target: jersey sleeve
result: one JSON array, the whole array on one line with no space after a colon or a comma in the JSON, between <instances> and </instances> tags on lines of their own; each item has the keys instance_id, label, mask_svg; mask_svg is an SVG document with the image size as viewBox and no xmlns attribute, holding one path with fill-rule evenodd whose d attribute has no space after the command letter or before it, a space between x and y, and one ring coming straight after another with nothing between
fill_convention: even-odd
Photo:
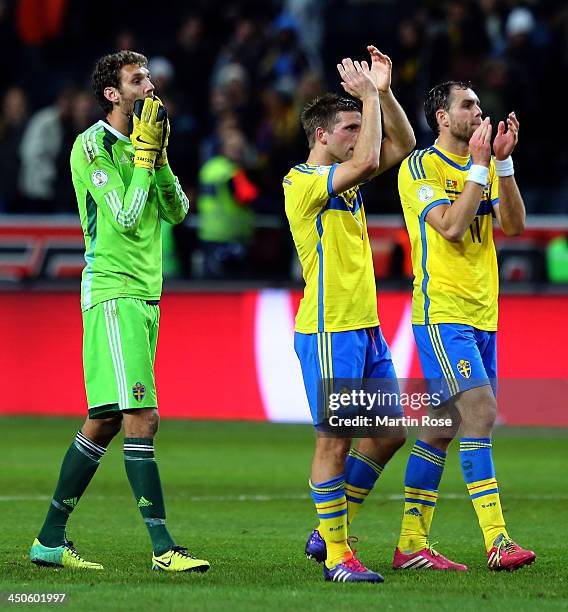
<instances>
[{"instance_id":1,"label":"jersey sleeve","mask_svg":"<svg viewBox=\"0 0 568 612\"><path fill-rule=\"evenodd\" d=\"M177 177L173 173L169 165L165 165L155 171L159 213L160 217L170 224L175 225L181 223L185 218L189 209L189 201L182 188Z\"/></svg>"},{"instance_id":2,"label":"jersey sleeve","mask_svg":"<svg viewBox=\"0 0 568 612\"><path fill-rule=\"evenodd\" d=\"M451 204L445 190L444 178L431 156L420 151L416 151L402 162L399 172L399 189L401 200L418 215L423 215L425 211L441 204Z\"/></svg>"},{"instance_id":3,"label":"jersey sleeve","mask_svg":"<svg viewBox=\"0 0 568 612\"><path fill-rule=\"evenodd\" d=\"M283 181L284 192L287 205L293 208L296 214L302 217L310 217L324 206L332 195L332 178L337 164L330 166L307 167L303 165L293 168Z\"/></svg>"},{"instance_id":4,"label":"jersey sleeve","mask_svg":"<svg viewBox=\"0 0 568 612\"><path fill-rule=\"evenodd\" d=\"M488 179L490 184L490 199L493 206L499 204L499 178L496 173L494 158L492 158L490 164L489 171L489 175Z\"/></svg>"},{"instance_id":5,"label":"jersey sleeve","mask_svg":"<svg viewBox=\"0 0 568 612\"><path fill-rule=\"evenodd\" d=\"M109 153L96 135L91 138L87 138L83 135L78 137L72 150L71 159L71 166L73 182L81 181L103 214L120 233L135 233L139 225L143 210L147 200L153 173L143 168L134 168L130 185L125 185Z\"/></svg>"}]
</instances>

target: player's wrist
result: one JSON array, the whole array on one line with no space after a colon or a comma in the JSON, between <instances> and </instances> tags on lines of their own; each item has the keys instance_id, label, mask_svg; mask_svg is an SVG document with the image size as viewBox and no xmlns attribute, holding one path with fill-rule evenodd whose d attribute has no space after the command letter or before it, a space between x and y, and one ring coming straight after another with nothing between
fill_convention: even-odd
<instances>
[{"instance_id":1,"label":"player's wrist","mask_svg":"<svg viewBox=\"0 0 568 612\"><path fill-rule=\"evenodd\" d=\"M474 182L483 187L487 185L488 181L489 167L478 164L473 164L470 168L466 181Z\"/></svg>"},{"instance_id":2,"label":"player's wrist","mask_svg":"<svg viewBox=\"0 0 568 612\"><path fill-rule=\"evenodd\" d=\"M156 157L155 166L156 169L164 167L164 166L168 165L168 162L167 153L165 149L164 150L160 152L160 154Z\"/></svg>"},{"instance_id":3,"label":"player's wrist","mask_svg":"<svg viewBox=\"0 0 568 612\"><path fill-rule=\"evenodd\" d=\"M497 176L502 177L510 176L514 175L514 166L513 161L510 155L508 157L502 160L495 158L494 162Z\"/></svg>"},{"instance_id":4,"label":"player's wrist","mask_svg":"<svg viewBox=\"0 0 568 612\"><path fill-rule=\"evenodd\" d=\"M376 91L372 92L366 94L360 98L361 102L364 104L366 103L375 101L379 99L379 90L374 90Z\"/></svg>"},{"instance_id":5,"label":"player's wrist","mask_svg":"<svg viewBox=\"0 0 568 612\"><path fill-rule=\"evenodd\" d=\"M134 157L134 166L144 168L150 171L154 169L157 155L157 152L137 150Z\"/></svg>"}]
</instances>

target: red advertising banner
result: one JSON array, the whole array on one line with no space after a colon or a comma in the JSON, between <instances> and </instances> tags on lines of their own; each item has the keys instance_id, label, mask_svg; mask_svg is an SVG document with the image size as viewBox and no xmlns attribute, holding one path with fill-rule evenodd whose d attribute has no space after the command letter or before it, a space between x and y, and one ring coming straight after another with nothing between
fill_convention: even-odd
<instances>
[{"instance_id":1,"label":"red advertising banner","mask_svg":"<svg viewBox=\"0 0 568 612\"><path fill-rule=\"evenodd\" d=\"M156 370L160 411L163 417L213 419L237 419L309 422L309 413L299 366L293 350L293 320L301 294L284 290L264 290L233 293L175 293L164 296L161 305L162 311ZM0 414L86 414L81 357L81 317L78 295L74 293L13 292L0 294L0 367L3 399ZM568 361L566 357L568 296L503 296L500 300L500 329L498 335L499 373L499 418L502 424L568 426ZM410 323L410 296L405 293L380 293L379 312L384 335L389 343L398 374L401 379L422 377Z\"/></svg>"}]
</instances>

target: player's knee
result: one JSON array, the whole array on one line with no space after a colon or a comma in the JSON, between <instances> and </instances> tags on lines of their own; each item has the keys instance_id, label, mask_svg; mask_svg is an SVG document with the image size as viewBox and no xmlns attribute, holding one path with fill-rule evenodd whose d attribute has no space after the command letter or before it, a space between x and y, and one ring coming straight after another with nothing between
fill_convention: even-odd
<instances>
[{"instance_id":1,"label":"player's knee","mask_svg":"<svg viewBox=\"0 0 568 612\"><path fill-rule=\"evenodd\" d=\"M99 419L88 419L82 429L82 433L91 441L102 446L106 447L117 434L120 431L122 423L122 416L120 415Z\"/></svg>"},{"instance_id":2,"label":"player's knee","mask_svg":"<svg viewBox=\"0 0 568 612\"><path fill-rule=\"evenodd\" d=\"M488 437L494 426L496 418L496 405L494 401L486 401L476 406L475 410L472 410L462 416L462 430L467 437Z\"/></svg>"},{"instance_id":3,"label":"player's knee","mask_svg":"<svg viewBox=\"0 0 568 612\"><path fill-rule=\"evenodd\" d=\"M344 462L351 447L351 439L324 437L318 437L316 445L316 452L319 457L324 460L334 462Z\"/></svg>"},{"instance_id":4,"label":"player's knee","mask_svg":"<svg viewBox=\"0 0 568 612\"><path fill-rule=\"evenodd\" d=\"M361 439L357 447L357 450L380 464L386 464L392 457L406 442L406 432L405 428L401 428L388 437L378 437Z\"/></svg>"},{"instance_id":5,"label":"player's knee","mask_svg":"<svg viewBox=\"0 0 568 612\"><path fill-rule=\"evenodd\" d=\"M138 409L124 412L125 437L146 438L154 438L159 428L159 415L157 409Z\"/></svg>"},{"instance_id":6,"label":"player's knee","mask_svg":"<svg viewBox=\"0 0 568 612\"><path fill-rule=\"evenodd\" d=\"M120 431L122 426L122 419L119 415L118 417L114 417L110 419L105 419L106 423L104 423L103 427L105 431L110 438L111 439L115 437Z\"/></svg>"},{"instance_id":7,"label":"player's knee","mask_svg":"<svg viewBox=\"0 0 568 612\"><path fill-rule=\"evenodd\" d=\"M479 416L480 424L483 428L489 432L493 429L496 419L496 402L487 402L483 407L481 411Z\"/></svg>"}]
</instances>

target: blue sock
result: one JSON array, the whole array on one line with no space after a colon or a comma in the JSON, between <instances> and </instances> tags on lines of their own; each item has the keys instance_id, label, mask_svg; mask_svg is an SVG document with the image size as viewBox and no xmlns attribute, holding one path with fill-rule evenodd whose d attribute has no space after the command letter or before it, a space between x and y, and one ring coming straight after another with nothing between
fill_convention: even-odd
<instances>
[{"instance_id":1,"label":"blue sock","mask_svg":"<svg viewBox=\"0 0 568 612\"><path fill-rule=\"evenodd\" d=\"M425 548L428 544L428 538L438 496L438 490L444 467L446 455L447 454L417 439L411 452L407 465L405 477L405 500L403 517L398 548L407 555Z\"/></svg>"},{"instance_id":2,"label":"blue sock","mask_svg":"<svg viewBox=\"0 0 568 612\"><path fill-rule=\"evenodd\" d=\"M355 449L351 449L345 463L345 487L348 511L348 525L350 525L365 499L374 486L376 481L384 469L383 465L379 464Z\"/></svg>"},{"instance_id":3,"label":"blue sock","mask_svg":"<svg viewBox=\"0 0 568 612\"><path fill-rule=\"evenodd\" d=\"M498 487L492 457L492 444L490 438L461 438L460 443L460 461L464 478L484 536L485 545L487 550L491 549L496 538L500 535L508 536L502 511Z\"/></svg>"}]
</instances>

